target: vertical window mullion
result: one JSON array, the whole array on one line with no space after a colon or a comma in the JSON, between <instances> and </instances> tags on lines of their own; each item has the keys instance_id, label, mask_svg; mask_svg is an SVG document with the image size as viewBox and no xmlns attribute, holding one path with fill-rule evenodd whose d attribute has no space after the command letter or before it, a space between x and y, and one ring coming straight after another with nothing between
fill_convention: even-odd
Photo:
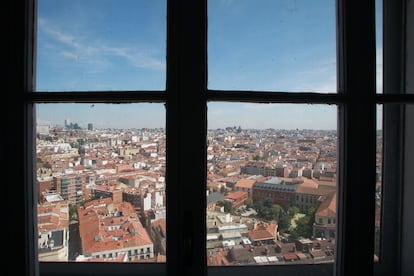
<instances>
[{"instance_id":1,"label":"vertical window mullion","mask_svg":"<svg viewBox=\"0 0 414 276\"><path fill-rule=\"evenodd\" d=\"M375 1L352 1L338 0L338 36L339 91L345 95L346 101L340 108L339 121L339 148L340 176L338 191L338 240L336 270L336 275L340 276L351 275L372 275L374 254L375 185L376 115L375 100L376 65L375 58Z\"/></svg>"},{"instance_id":2,"label":"vertical window mullion","mask_svg":"<svg viewBox=\"0 0 414 276\"><path fill-rule=\"evenodd\" d=\"M167 16L167 101L166 105L167 117L166 125L167 133L167 214L167 238L168 242L167 251L167 270L170 275L206 275L205 224L205 217L206 149L206 68L206 0L200 1L185 0L179 1L168 1Z\"/></svg>"},{"instance_id":3,"label":"vertical window mullion","mask_svg":"<svg viewBox=\"0 0 414 276\"><path fill-rule=\"evenodd\" d=\"M34 161L33 154L34 142L32 121L33 117L32 110L33 103L25 100L28 94L33 91L33 55L34 5L34 1L25 0L23 1L8 1L7 10L8 14L7 25L9 33L6 72L7 92L6 101L3 105L7 113L6 120L6 129L11 131L8 135L4 135L3 147L0 156L7 165L8 181L14 183L13 187L7 189L8 197L8 211L13 227L9 227L8 238L13 241L13 253L20 256L13 265L8 268L18 275L38 275L36 234L35 223L35 204L33 196L33 167Z\"/></svg>"}]
</instances>

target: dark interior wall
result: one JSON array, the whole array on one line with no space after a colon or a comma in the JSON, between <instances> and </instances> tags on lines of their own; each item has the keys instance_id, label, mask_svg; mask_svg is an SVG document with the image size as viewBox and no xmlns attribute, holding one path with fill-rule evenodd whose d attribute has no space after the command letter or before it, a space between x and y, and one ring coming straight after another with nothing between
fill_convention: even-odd
<instances>
[{"instance_id":1,"label":"dark interior wall","mask_svg":"<svg viewBox=\"0 0 414 276\"><path fill-rule=\"evenodd\" d=\"M406 107L406 122L405 141L405 166L404 170L405 174L404 179L403 204L403 218L402 241L402 261L401 265L402 271L402 275L407 276L414 275L414 264L412 256L414 249L414 175L414 103ZM414 1L410 0L406 0L406 22L407 30L405 38L406 40L406 49L405 56L406 60L405 68L406 72L405 85L405 92L414 95L414 19L412 15L414 14Z\"/></svg>"}]
</instances>

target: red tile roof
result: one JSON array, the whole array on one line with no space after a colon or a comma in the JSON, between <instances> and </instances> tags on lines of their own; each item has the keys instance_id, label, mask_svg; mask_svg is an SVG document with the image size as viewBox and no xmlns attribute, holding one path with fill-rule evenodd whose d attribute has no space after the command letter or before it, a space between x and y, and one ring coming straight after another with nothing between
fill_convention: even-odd
<instances>
[{"instance_id":1,"label":"red tile roof","mask_svg":"<svg viewBox=\"0 0 414 276\"><path fill-rule=\"evenodd\" d=\"M336 216L336 191L332 192L327 195L326 196L316 212L316 216L323 217L332 217Z\"/></svg>"},{"instance_id":2,"label":"red tile roof","mask_svg":"<svg viewBox=\"0 0 414 276\"><path fill-rule=\"evenodd\" d=\"M152 241L146 230L142 225L131 204L124 202L117 204L113 204L106 199L105 201L94 201L96 205L90 205L86 208L78 208L79 218L79 228L84 252L91 253L142 246L148 246L152 245ZM110 211L108 210L108 206L123 213L122 215L112 216Z\"/></svg>"},{"instance_id":3,"label":"red tile roof","mask_svg":"<svg viewBox=\"0 0 414 276\"><path fill-rule=\"evenodd\" d=\"M252 189L253 186L256 181L257 180L246 179L242 179L238 181L235 185L235 187L245 188Z\"/></svg>"}]
</instances>

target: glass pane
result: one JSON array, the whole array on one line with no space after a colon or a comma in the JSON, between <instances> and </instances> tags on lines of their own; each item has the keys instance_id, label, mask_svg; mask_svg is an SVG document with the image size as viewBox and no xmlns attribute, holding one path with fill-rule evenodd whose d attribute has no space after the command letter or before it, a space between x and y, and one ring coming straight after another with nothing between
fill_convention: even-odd
<instances>
[{"instance_id":1,"label":"glass pane","mask_svg":"<svg viewBox=\"0 0 414 276\"><path fill-rule=\"evenodd\" d=\"M405 29L404 36L405 34L405 40L403 43L405 54L405 58L404 62L405 70L404 74L405 82L405 93L410 94L414 94L414 81L412 77L414 74L414 61L413 57L414 55L413 51L414 47L414 19L411 15L414 11L414 7L412 3L406 5L406 9L405 14L406 21L404 25Z\"/></svg>"},{"instance_id":2,"label":"glass pane","mask_svg":"<svg viewBox=\"0 0 414 276\"><path fill-rule=\"evenodd\" d=\"M407 104L386 103L377 105L377 152L376 156L377 172L375 199L376 207L374 260L378 263L378 267L385 267L392 263L397 262L397 258L394 253L399 250L399 241L401 238L401 229L402 221L404 216L401 212L401 202L404 202L403 198L407 193L405 179L405 174L410 172L413 164L405 161L406 156L413 156L406 152L410 152L411 140L406 140L412 133L409 129L410 124L409 122L413 105Z\"/></svg>"},{"instance_id":3,"label":"glass pane","mask_svg":"<svg viewBox=\"0 0 414 276\"><path fill-rule=\"evenodd\" d=\"M402 209L401 236L401 259L402 266L401 273L407 275L411 274L414 268L414 265L410 254L413 252L414 246L414 222L413 218L414 202L413 198L414 192L414 187L413 183L414 175L414 153L414 103L405 104L405 116L404 151L404 171L403 182L404 180L403 193L400 205ZM409 9L411 13L414 11L414 7L412 4ZM410 36L414 35L411 28ZM414 23L413 19L409 20ZM414 27L411 23L410 27ZM409 43L413 43L412 39ZM411 66L414 65L411 61Z\"/></svg>"},{"instance_id":4,"label":"glass pane","mask_svg":"<svg viewBox=\"0 0 414 276\"><path fill-rule=\"evenodd\" d=\"M383 38L382 40L383 34L383 23L382 4L382 0L376 0L375 2L376 8L375 13L376 11L376 65L376 75L377 89L377 93L383 93Z\"/></svg>"},{"instance_id":5,"label":"glass pane","mask_svg":"<svg viewBox=\"0 0 414 276\"><path fill-rule=\"evenodd\" d=\"M166 1L144 1L124 0L121 5L119 1L111 0L78 0L68 1L38 0L36 62L36 91L135 90L164 90L166 79Z\"/></svg>"},{"instance_id":6,"label":"glass pane","mask_svg":"<svg viewBox=\"0 0 414 276\"><path fill-rule=\"evenodd\" d=\"M295 1L287 0L268 0L254 1L248 0L230 1L208 0L208 85L209 89L303 92L327 92L336 93L337 89L336 80L336 16L335 0L319 0L315 1L299 0Z\"/></svg>"},{"instance_id":7,"label":"glass pane","mask_svg":"<svg viewBox=\"0 0 414 276\"><path fill-rule=\"evenodd\" d=\"M383 105L377 105L377 124L376 147L376 178L375 201L375 234L374 257L374 261L378 262L379 261L381 245L381 227L382 205L382 180L383 158Z\"/></svg>"},{"instance_id":8,"label":"glass pane","mask_svg":"<svg viewBox=\"0 0 414 276\"><path fill-rule=\"evenodd\" d=\"M37 215L39 261L120 262L166 262L165 154L165 113L164 104L37 104L36 141L36 164L38 200Z\"/></svg>"},{"instance_id":9,"label":"glass pane","mask_svg":"<svg viewBox=\"0 0 414 276\"><path fill-rule=\"evenodd\" d=\"M337 107L329 105L278 104L225 103L210 103L208 107L207 205L207 262L209 266L218 266L303 264L334 263L336 228L337 139Z\"/></svg>"}]
</instances>

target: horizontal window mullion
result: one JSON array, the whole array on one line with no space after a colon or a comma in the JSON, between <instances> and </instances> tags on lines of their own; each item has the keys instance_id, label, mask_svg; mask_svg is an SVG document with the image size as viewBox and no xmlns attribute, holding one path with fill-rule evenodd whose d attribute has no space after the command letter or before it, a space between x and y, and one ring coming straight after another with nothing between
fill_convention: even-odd
<instances>
[{"instance_id":1,"label":"horizontal window mullion","mask_svg":"<svg viewBox=\"0 0 414 276\"><path fill-rule=\"evenodd\" d=\"M409 103L414 103L414 94L377 94L375 98L376 99L376 103L384 103L382 104L391 103L396 103L400 104Z\"/></svg>"},{"instance_id":2,"label":"horizontal window mullion","mask_svg":"<svg viewBox=\"0 0 414 276\"><path fill-rule=\"evenodd\" d=\"M229 266L212 266L208 268L208 275L211 276L234 275L240 276L263 275L282 275L286 276L291 275L305 275L328 276L334 276L334 264L330 263L310 264L296 264L292 264L280 265L266 265L240 266L236 266L229 268ZM233 273L229 274L230 269Z\"/></svg>"},{"instance_id":3,"label":"horizontal window mullion","mask_svg":"<svg viewBox=\"0 0 414 276\"><path fill-rule=\"evenodd\" d=\"M91 270L96 275L104 276L121 275L139 275L154 276L165 275L166 271L166 265L162 263L137 263L137 265L132 265L129 263L87 262L69 262L65 263L59 262L40 262L39 265L42 276L56 276L58 271L58 276L67 276L74 275L83 276L90 275Z\"/></svg>"},{"instance_id":4,"label":"horizontal window mullion","mask_svg":"<svg viewBox=\"0 0 414 276\"><path fill-rule=\"evenodd\" d=\"M327 94L316 93L306 92L301 93L283 92L274 92L252 91L228 91L212 90L208 90L207 97L208 101L226 101L245 102L268 103L305 103L338 104L343 103L347 101L346 95L333 93Z\"/></svg>"},{"instance_id":5,"label":"horizontal window mullion","mask_svg":"<svg viewBox=\"0 0 414 276\"><path fill-rule=\"evenodd\" d=\"M92 92L86 91L84 92L40 92L30 93L26 95L27 101L31 101L41 103L55 103L59 102L63 103L67 102L69 103L73 102L82 103L119 103L142 102L166 102L166 93L163 91L101 91L98 92L94 91Z\"/></svg>"}]
</instances>

